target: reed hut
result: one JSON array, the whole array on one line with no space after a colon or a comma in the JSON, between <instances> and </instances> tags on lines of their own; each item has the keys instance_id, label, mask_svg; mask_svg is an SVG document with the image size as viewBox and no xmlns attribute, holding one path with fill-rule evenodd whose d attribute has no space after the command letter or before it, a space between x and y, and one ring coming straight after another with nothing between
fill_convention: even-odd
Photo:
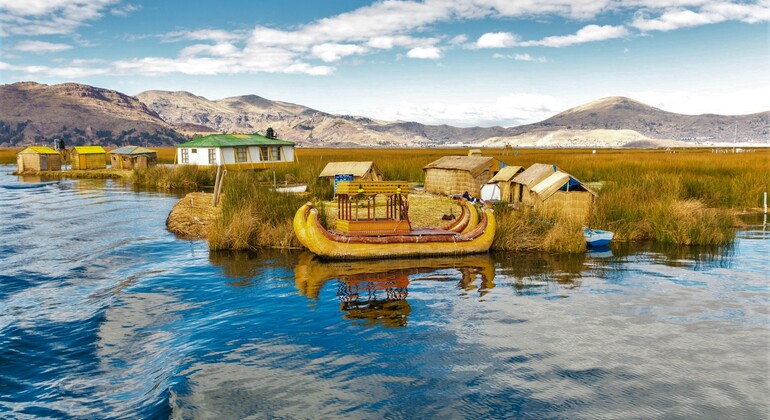
<instances>
[{"instance_id":1,"label":"reed hut","mask_svg":"<svg viewBox=\"0 0 770 420\"><path fill-rule=\"evenodd\" d=\"M100 146L75 146L71 152L72 170L106 169L106 151Z\"/></svg>"},{"instance_id":2,"label":"reed hut","mask_svg":"<svg viewBox=\"0 0 770 420\"><path fill-rule=\"evenodd\" d=\"M335 175L353 175L353 181L384 181L384 176L381 170L374 162L368 161L355 161L353 162L331 162L326 165L320 174L318 178L327 178L332 185L335 180Z\"/></svg>"},{"instance_id":3,"label":"reed hut","mask_svg":"<svg viewBox=\"0 0 770 420\"><path fill-rule=\"evenodd\" d=\"M512 179L512 185L515 197L517 185L521 203L532 206L539 210L556 213L563 217L582 222L586 221L590 213L590 209L597 198L596 192L568 173L553 165L543 164L535 164Z\"/></svg>"},{"instance_id":4,"label":"reed hut","mask_svg":"<svg viewBox=\"0 0 770 420\"><path fill-rule=\"evenodd\" d=\"M499 169L499 162L492 157L476 156L445 156L427 165L423 169L425 177L424 183L426 192L449 195L462 194L466 191L473 196L479 197L481 188Z\"/></svg>"},{"instance_id":5,"label":"reed hut","mask_svg":"<svg viewBox=\"0 0 770 420\"><path fill-rule=\"evenodd\" d=\"M112 169L144 169L148 167L157 165L157 154L155 151L139 146L124 146L109 152L111 165Z\"/></svg>"},{"instance_id":6,"label":"reed hut","mask_svg":"<svg viewBox=\"0 0 770 420\"><path fill-rule=\"evenodd\" d=\"M494 191L494 195L500 195L496 199L506 202L511 203L515 202L519 197L514 197L514 191L518 191L518 188L513 187L512 179L517 175L523 172L524 168L521 166L505 166L492 178L488 182L482 189ZM486 200L484 193L482 193L482 198Z\"/></svg>"},{"instance_id":7,"label":"reed hut","mask_svg":"<svg viewBox=\"0 0 770 420\"><path fill-rule=\"evenodd\" d=\"M19 173L37 171L61 171L62 163L61 155L56 150L42 146L30 146L17 154L17 165Z\"/></svg>"}]
</instances>

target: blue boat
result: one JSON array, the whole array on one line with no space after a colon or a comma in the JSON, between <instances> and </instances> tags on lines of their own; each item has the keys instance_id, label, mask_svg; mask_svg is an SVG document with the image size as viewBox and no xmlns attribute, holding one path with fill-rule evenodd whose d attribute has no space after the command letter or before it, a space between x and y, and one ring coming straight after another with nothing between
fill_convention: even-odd
<instances>
[{"instance_id":1,"label":"blue boat","mask_svg":"<svg viewBox=\"0 0 770 420\"><path fill-rule=\"evenodd\" d=\"M594 229L583 228L583 232L586 242L589 247L594 247L605 246L609 244L613 237L615 233L609 231Z\"/></svg>"}]
</instances>

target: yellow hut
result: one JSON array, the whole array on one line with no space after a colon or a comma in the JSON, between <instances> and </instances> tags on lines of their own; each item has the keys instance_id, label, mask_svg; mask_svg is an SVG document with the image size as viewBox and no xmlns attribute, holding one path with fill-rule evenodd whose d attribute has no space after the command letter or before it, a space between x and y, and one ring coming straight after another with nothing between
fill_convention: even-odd
<instances>
[{"instance_id":1,"label":"yellow hut","mask_svg":"<svg viewBox=\"0 0 770 420\"><path fill-rule=\"evenodd\" d=\"M492 179L490 179L485 187L489 186L491 183L499 192L499 200L502 201L512 203L520 200L520 197L515 195L515 192L521 192L518 188L513 187L512 179L517 175L523 172L524 168L521 166L506 166L501 169ZM484 198L484 194L482 194L482 198Z\"/></svg>"},{"instance_id":2,"label":"yellow hut","mask_svg":"<svg viewBox=\"0 0 770 420\"><path fill-rule=\"evenodd\" d=\"M512 179L514 194L517 187L521 198L520 203L530 205L539 210L556 213L563 217L572 219L581 222L585 222L590 214L591 207L597 198L597 193L568 173L553 165L541 164L535 164Z\"/></svg>"},{"instance_id":3,"label":"yellow hut","mask_svg":"<svg viewBox=\"0 0 770 420\"><path fill-rule=\"evenodd\" d=\"M320 174L318 178L327 178L331 184L334 184L335 175L352 175L354 179L349 179L349 181L384 181L384 175L377 165L370 161L354 161L352 162L331 162L326 165Z\"/></svg>"},{"instance_id":4,"label":"yellow hut","mask_svg":"<svg viewBox=\"0 0 770 420\"><path fill-rule=\"evenodd\" d=\"M427 165L423 169L425 177L424 182L426 192L449 195L462 194L466 191L473 196L478 197L482 186L499 171L499 162L492 157L478 156L445 156Z\"/></svg>"},{"instance_id":5,"label":"yellow hut","mask_svg":"<svg viewBox=\"0 0 770 420\"><path fill-rule=\"evenodd\" d=\"M62 163L61 155L56 150L42 146L30 146L17 154L17 165L19 173L35 171L61 171Z\"/></svg>"},{"instance_id":6,"label":"yellow hut","mask_svg":"<svg viewBox=\"0 0 770 420\"><path fill-rule=\"evenodd\" d=\"M106 151L100 146L75 146L71 152L72 168L73 170L104 169L106 168L106 156L105 158Z\"/></svg>"}]
</instances>

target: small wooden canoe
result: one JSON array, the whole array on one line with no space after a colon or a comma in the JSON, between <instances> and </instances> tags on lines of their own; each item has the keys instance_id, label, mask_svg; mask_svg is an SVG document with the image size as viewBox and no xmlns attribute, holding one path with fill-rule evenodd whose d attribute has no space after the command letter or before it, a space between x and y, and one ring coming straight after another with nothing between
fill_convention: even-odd
<instances>
[{"instance_id":1,"label":"small wooden canoe","mask_svg":"<svg viewBox=\"0 0 770 420\"><path fill-rule=\"evenodd\" d=\"M360 236L345 235L338 232L330 232L321 225L318 216L318 210L313 207L312 203L308 203L299 208L293 220L294 231L299 241L313 253L327 259L360 259L414 257L434 255L462 255L487 252L494 240L496 225L493 210L483 209L479 222L468 229L473 219L469 213L469 223L458 232L444 229L416 229L404 234L384 234L368 236ZM468 212L475 213L477 209L473 208ZM459 225L453 225L452 228L459 229Z\"/></svg>"}]
</instances>

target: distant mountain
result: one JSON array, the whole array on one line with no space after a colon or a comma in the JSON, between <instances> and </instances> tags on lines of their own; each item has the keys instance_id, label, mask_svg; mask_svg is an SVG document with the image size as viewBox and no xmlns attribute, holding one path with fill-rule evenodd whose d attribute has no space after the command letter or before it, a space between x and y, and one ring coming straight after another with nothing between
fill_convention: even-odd
<instances>
[{"instance_id":1,"label":"distant mountain","mask_svg":"<svg viewBox=\"0 0 770 420\"><path fill-rule=\"evenodd\" d=\"M89 144L96 144L116 146L131 144L153 146L175 144L184 139L175 129L137 99L119 92L73 83L68 83L51 86L32 82L24 82L0 86L0 145L19 147L34 144L50 144L56 138L64 139L67 146Z\"/></svg>"},{"instance_id":2,"label":"distant mountain","mask_svg":"<svg viewBox=\"0 0 770 420\"><path fill-rule=\"evenodd\" d=\"M360 116L330 114L301 105L271 100L254 95L212 100L186 92L147 91L132 97L115 91L71 83L50 86L31 82L0 85L0 146L18 146L49 143L55 138L64 138L68 144L98 144L110 146L129 144L154 146L175 144L190 137L215 132L242 133L264 132L271 126L279 137L305 146L334 147L435 147L450 145L472 145L495 147L655 147L721 143L770 144L770 111L751 115L727 116L709 114L693 116L667 112L624 97L608 97L570 109L538 123L512 127L461 128L445 125L428 125L415 122L387 122Z\"/></svg>"},{"instance_id":3,"label":"distant mountain","mask_svg":"<svg viewBox=\"0 0 770 420\"><path fill-rule=\"evenodd\" d=\"M770 111L749 115L727 116L710 114L698 115L687 115L668 112L625 97L607 97L567 110L541 122L514 127L506 135L488 139L482 144L490 146L497 146L505 144L518 145L555 145L572 146L587 145L630 146L658 145L666 143L657 140L674 141L679 144L716 143L770 143Z\"/></svg>"},{"instance_id":4,"label":"distant mountain","mask_svg":"<svg viewBox=\"0 0 770 420\"><path fill-rule=\"evenodd\" d=\"M475 142L506 132L501 128L469 129L446 126L432 126L411 122L384 122L365 117L331 114L296 104L270 100L254 95L241 96L215 100L211 100L185 92L154 91L141 92L137 97L166 121L184 130L196 132L190 127L202 127L219 132L263 132L270 126L277 132L279 137L291 140L307 146L398 146L405 147L430 144L439 145L448 142Z\"/></svg>"}]
</instances>

